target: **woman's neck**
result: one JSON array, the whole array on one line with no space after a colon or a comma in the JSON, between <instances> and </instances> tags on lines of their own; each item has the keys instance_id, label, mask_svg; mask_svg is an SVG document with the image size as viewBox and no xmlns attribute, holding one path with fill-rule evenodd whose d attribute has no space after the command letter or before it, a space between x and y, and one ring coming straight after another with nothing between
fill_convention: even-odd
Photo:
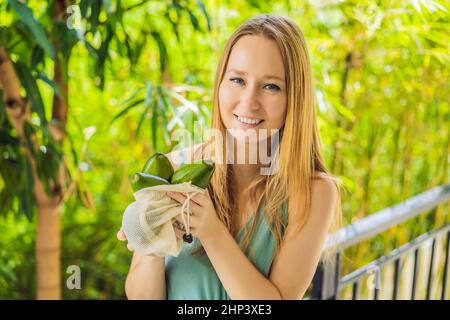
<instances>
[{"instance_id":1,"label":"woman's neck","mask_svg":"<svg viewBox=\"0 0 450 320\"><path fill-rule=\"evenodd\" d=\"M254 179L261 174L261 170L262 166L258 161L258 148L256 144L251 145L248 143L245 144L245 148L240 147L238 151L238 144L235 143L233 151L234 153L233 158L234 160L232 164L233 181L233 185L238 195L242 195L245 190ZM256 163L252 162L252 161L256 160ZM252 156L249 154L252 153ZM243 154L245 155L243 158Z\"/></svg>"},{"instance_id":2,"label":"woman's neck","mask_svg":"<svg viewBox=\"0 0 450 320\"><path fill-rule=\"evenodd\" d=\"M252 180L260 174L260 166L255 164L235 164L232 166L234 187L235 187L238 194L242 193L246 187L250 184Z\"/></svg>"}]
</instances>

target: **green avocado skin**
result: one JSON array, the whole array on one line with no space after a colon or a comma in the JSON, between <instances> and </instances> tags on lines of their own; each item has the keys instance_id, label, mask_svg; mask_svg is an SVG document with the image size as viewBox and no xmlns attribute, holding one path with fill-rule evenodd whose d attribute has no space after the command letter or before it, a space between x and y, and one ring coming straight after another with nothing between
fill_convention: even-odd
<instances>
[{"instance_id":1,"label":"green avocado skin","mask_svg":"<svg viewBox=\"0 0 450 320\"><path fill-rule=\"evenodd\" d=\"M160 153L155 153L149 158L142 169L142 173L151 174L151 175L158 176L170 182L170 180L174 172L173 166L168 158L164 154Z\"/></svg>"},{"instance_id":2,"label":"green avocado skin","mask_svg":"<svg viewBox=\"0 0 450 320\"><path fill-rule=\"evenodd\" d=\"M214 165L211 161L207 160L200 160L193 163L185 164L181 165L174 173L171 179L171 184L177 184L186 182L190 182L195 185L203 189L205 189L209 183L211 178L214 171Z\"/></svg>"},{"instance_id":3,"label":"green avocado skin","mask_svg":"<svg viewBox=\"0 0 450 320\"><path fill-rule=\"evenodd\" d=\"M154 186L161 185L169 184L169 181L158 176L141 172L138 172L130 176L130 182L132 186L132 188L135 192L141 189Z\"/></svg>"}]
</instances>

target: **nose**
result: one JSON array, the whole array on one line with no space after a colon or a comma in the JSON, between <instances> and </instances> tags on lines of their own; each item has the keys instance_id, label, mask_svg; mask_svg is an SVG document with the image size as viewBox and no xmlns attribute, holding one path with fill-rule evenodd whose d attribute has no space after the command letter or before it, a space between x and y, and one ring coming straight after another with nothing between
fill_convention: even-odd
<instances>
[{"instance_id":1,"label":"nose","mask_svg":"<svg viewBox=\"0 0 450 320\"><path fill-rule=\"evenodd\" d=\"M241 104L245 109L250 110L257 110L261 107L256 86L252 86L248 85L241 93Z\"/></svg>"}]
</instances>

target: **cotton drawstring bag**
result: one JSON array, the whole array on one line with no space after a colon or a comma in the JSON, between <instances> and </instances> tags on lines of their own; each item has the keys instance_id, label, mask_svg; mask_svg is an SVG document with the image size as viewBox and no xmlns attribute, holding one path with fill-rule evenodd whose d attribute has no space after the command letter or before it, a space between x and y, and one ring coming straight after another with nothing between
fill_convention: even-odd
<instances>
[{"instance_id":1,"label":"cotton drawstring bag","mask_svg":"<svg viewBox=\"0 0 450 320\"><path fill-rule=\"evenodd\" d=\"M128 205L124 212L122 220L122 228L132 249L144 255L168 256L178 256L183 246L183 240L176 238L175 232L172 224L176 216L181 214L183 224L186 234L190 234L190 228L189 217L192 214L189 207L190 199L199 193L203 193L206 191L188 182L178 184L160 185L141 189L134 193L135 201ZM181 206L179 202L166 195L168 191L177 192L181 192L185 194L187 198Z\"/></svg>"}]
</instances>

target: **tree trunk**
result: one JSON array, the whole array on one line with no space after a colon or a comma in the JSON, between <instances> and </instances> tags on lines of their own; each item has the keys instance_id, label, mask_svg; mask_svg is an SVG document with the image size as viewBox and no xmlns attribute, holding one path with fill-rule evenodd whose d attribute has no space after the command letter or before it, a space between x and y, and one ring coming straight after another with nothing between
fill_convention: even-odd
<instances>
[{"instance_id":1,"label":"tree trunk","mask_svg":"<svg viewBox=\"0 0 450 320\"><path fill-rule=\"evenodd\" d=\"M38 209L39 210L38 219L36 241L36 253L37 289L37 300L57 300L61 299L61 283L60 260L60 229L59 225L60 221L59 216L59 208L45 207L39 206Z\"/></svg>"},{"instance_id":2,"label":"tree trunk","mask_svg":"<svg viewBox=\"0 0 450 320\"><path fill-rule=\"evenodd\" d=\"M34 193L38 214L36 241L36 260L37 282L37 299L61 299L60 238L59 214L65 190L62 189L64 178L64 165L61 161L58 183L52 187L52 195L49 197L46 193L42 182L38 176L36 168L37 164L30 151L24 147L21 147L31 164L34 178ZM25 147L25 139L23 131L23 123L31 119L30 106L27 100L20 95L20 83L5 48L0 47L0 85L2 89L7 113L11 123L15 129L19 140ZM57 132L59 128L50 128L52 132ZM36 138L32 136L32 141L36 142Z\"/></svg>"}]
</instances>

